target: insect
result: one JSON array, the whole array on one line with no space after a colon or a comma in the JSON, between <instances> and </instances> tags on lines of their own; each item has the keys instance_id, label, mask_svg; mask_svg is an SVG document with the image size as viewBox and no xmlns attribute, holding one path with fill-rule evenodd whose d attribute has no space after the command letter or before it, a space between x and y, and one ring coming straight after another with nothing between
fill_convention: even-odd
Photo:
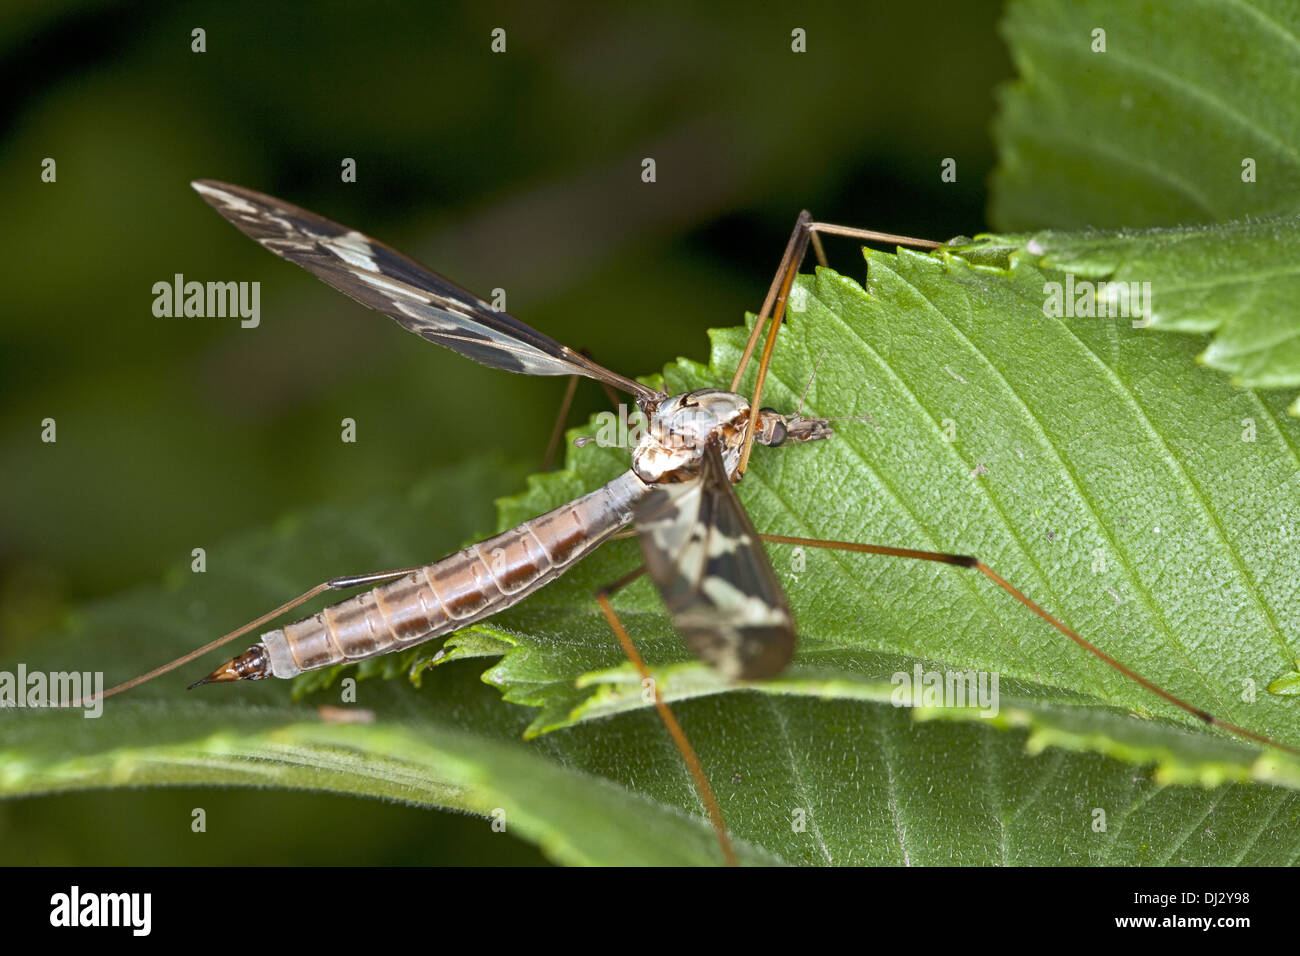
<instances>
[{"instance_id":1,"label":"insect","mask_svg":"<svg viewBox=\"0 0 1300 956\"><path fill-rule=\"evenodd\" d=\"M775 447L830 439L833 419L784 414L760 405L771 358L795 277L810 245L824 264L821 233L933 249L940 243L814 221L806 211L799 216L728 390L714 387L671 396L608 370L369 237L280 200L238 186L204 180L192 185L219 214L263 246L422 337L490 367L523 374L584 376L633 396L644 422L628 471L593 491L501 534L425 566L334 578L187 655L107 691L107 697L163 674L267 624L324 592L369 585L370 589L301 620L267 631L251 647L226 661L191 686L294 675L405 649L499 613L547 584L631 524L641 544L645 565L596 593L596 600L628 657L652 690L655 706L689 767L727 863L736 861L720 808L694 750L659 693L609 599L616 591L646 572L660 591L676 628L694 652L728 679L761 679L783 672L796 651L796 620L762 544L771 542L939 562L979 572L1076 644L1147 689L1206 723L1247 739L1299 754L1300 750L1220 720L1153 684L1076 633L975 557L854 542L830 541L758 533L732 488L745 474L754 443ZM759 355L754 393L748 399L735 391L756 351Z\"/></svg>"}]
</instances>

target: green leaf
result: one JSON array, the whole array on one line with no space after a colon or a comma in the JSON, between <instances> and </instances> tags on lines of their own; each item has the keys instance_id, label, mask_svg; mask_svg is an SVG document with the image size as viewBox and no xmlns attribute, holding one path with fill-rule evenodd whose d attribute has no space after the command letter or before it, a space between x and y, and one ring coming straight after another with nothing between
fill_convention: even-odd
<instances>
[{"instance_id":1,"label":"green leaf","mask_svg":"<svg viewBox=\"0 0 1300 956\"><path fill-rule=\"evenodd\" d=\"M1291 670L1269 684L1267 689L1271 693L1282 695L1300 695L1300 658L1293 665Z\"/></svg>"},{"instance_id":2,"label":"green leaf","mask_svg":"<svg viewBox=\"0 0 1300 956\"><path fill-rule=\"evenodd\" d=\"M386 716L380 723L354 725L325 724L309 709L284 706L245 707L184 701L166 705L133 701L112 706L112 718L79 724L62 714L27 714L7 722L5 747L0 751L0 790L7 793L53 792L90 786L235 785L342 792L461 810L500 820L510 830L541 846L555 861L574 864L695 865L712 863L718 855L710 827L612 782L545 758L517 742L492 738L480 724L469 734L425 709L415 711L390 688L378 688L368 697ZM741 844L740 859L750 863L772 862L765 853ZM157 725L163 719L177 730L161 735Z\"/></svg>"},{"instance_id":3,"label":"green leaf","mask_svg":"<svg viewBox=\"0 0 1300 956\"><path fill-rule=\"evenodd\" d=\"M1290 82L1300 64L1300 9L1289 3L1159 2L1136 6L1115 0L1018 0L1009 4L1002 26L1020 77L1003 92L996 130L1001 161L994 177L993 220L1004 229L1177 226L1163 231L1089 235L1051 232L991 239L1037 255L1040 265L1092 281L1152 283L1154 328L1216 334L1197 360L1231 374L1236 383L1259 389L1300 385L1300 325L1294 307L1297 292L1289 267L1300 205L1300 106ZM1221 228L1192 228L1183 224L1226 222ZM1300 399L1289 410L1300 416Z\"/></svg>"},{"instance_id":4,"label":"green leaf","mask_svg":"<svg viewBox=\"0 0 1300 956\"><path fill-rule=\"evenodd\" d=\"M826 271L801 286L802 311L784 331L773 367L775 405L792 407L823 348L829 353L807 402L818 415L872 415L871 425L846 424L824 445L759 451L740 493L762 529L784 534L978 554L1009 580L1142 674L1226 719L1294 741L1300 728L1295 710L1263 696L1244 702L1244 689L1265 686L1293 656L1295 555L1284 546L1294 495L1298 432L1274 396L1238 391L1186 362L1199 340L1136 334L1114 320L1051 320L1042 315L1043 273L1022 260L1007 272L907 253L871 256L872 293ZM1102 703L1198 725L1057 635L983 578L946 567L820 551L806 553L803 573L793 573L790 548L771 548L800 619L802 648L788 677L750 688L770 694L889 700L891 676L918 659L1000 672L1013 718L1052 739L1145 761L1159 751L1165 777L1296 780L1293 760L1254 761L1255 748L1198 734L1156 744L1147 723L1078 705ZM518 645L488 676L510 699L540 707L533 734L639 704L634 677L604 636L607 626L586 595L636 565L636 545L610 545L613 562L591 561L520 608L493 619L490 634ZM644 580L621 594L617 605L669 698L684 699L727 689L685 652ZM500 524L506 527L614 474L622 465L617 455L589 447L572 455L575 474L547 476L504 509ZM666 373L671 391L725 381L739 354L743 330L716 333L712 368L681 363ZM1256 441L1242 442L1241 419L1257 419Z\"/></svg>"},{"instance_id":5,"label":"green leaf","mask_svg":"<svg viewBox=\"0 0 1300 956\"><path fill-rule=\"evenodd\" d=\"M1135 327L1214 336L1195 360L1231 375L1233 384L1257 389L1300 386L1300 317L1295 304L1300 298L1300 272L1290 262L1300 236L1300 218L1291 216L1228 223L1216 226L1101 233L1038 232L1033 234L984 236L956 253L988 263L1005 263L1013 256L1025 257L1044 270L1057 287L1054 305L1043 307L1054 314L1089 315L1104 308L1131 317ZM1300 399L1291 408L1292 415L1300 414Z\"/></svg>"},{"instance_id":6,"label":"green leaf","mask_svg":"<svg viewBox=\"0 0 1300 956\"><path fill-rule=\"evenodd\" d=\"M948 257L870 254L870 292L828 270L800 280L776 352L765 403L793 409L823 349L827 353L804 410L873 420L841 423L829 442L757 451L739 493L762 531L973 553L1098 645L1172 691L1236 723L1292 743L1300 740L1294 698L1260 691L1295 659L1297 551L1288 544L1300 433L1275 396L1230 387L1225 378L1191 364L1200 338L1136 333L1116 321L1047 319L1042 312L1043 272L1021 259L1007 272ZM1288 862L1300 854L1296 762L1210 731L1072 645L980 575L963 568L773 545L773 559L800 622L801 650L788 676L766 685L725 686L690 658L644 579L615 600L708 770L744 859L810 863L1135 863ZM279 681L184 693L167 678L111 702L98 722L63 713L8 713L0 782L8 793L143 781L326 786L465 809L500 807L560 861L718 860L690 779L592 603L591 592L637 565L636 543L617 541L488 626L457 634L417 690L404 681L362 681L358 704L376 714L375 724L310 732L311 704L338 703L320 684L294 709ZM237 561L210 558L207 576L185 575L171 594L141 592L87 611L67 648L41 647L40 667L113 659L113 676L138 672L333 573L405 564L452 550L463 536L435 535L437 514L461 513L488 488L481 470L399 506L328 512L256 541ZM916 667L997 672L998 716L962 709L901 710L891 705L892 678ZM626 451L592 445L570 451L567 471L532 478L526 495L502 503L505 526L590 488L626 466ZM715 332L710 366L680 362L664 372L671 390L729 380L745 330ZM1255 443L1240 441L1243 417L1259 421ZM220 612L189 613L200 593ZM315 569L288 572L288 553Z\"/></svg>"},{"instance_id":7,"label":"green leaf","mask_svg":"<svg viewBox=\"0 0 1300 956\"><path fill-rule=\"evenodd\" d=\"M1020 78L1002 93L995 129L1000 161L993 180L992 222L1002 230L1142 227L1218 221L1296 211L1300 195L1300 105L1293 80L1300 70L1300 7L1285 0L1161 0L1140 4L1116 0L1012 0L1001 25ZM1094 52L1096 30L1105 30L1105 52ZM1244 161L1254 161L1254 182L1243 181Z\"/></svg>"}]
</instances>

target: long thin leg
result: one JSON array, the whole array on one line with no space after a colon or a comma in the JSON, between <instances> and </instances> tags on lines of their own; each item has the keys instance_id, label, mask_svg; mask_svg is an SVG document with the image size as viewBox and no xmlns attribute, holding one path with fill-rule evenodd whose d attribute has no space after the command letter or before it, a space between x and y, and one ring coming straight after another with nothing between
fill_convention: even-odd
<instances>
[{"instance_id":1,"label":"long thin leg","mask_svg":"<svg viewBox=\"0 0 1300 956\"><path fill-rule=\"evenodd\" d=\"M550 470L563 435L579 382L582 376L574 375L569 377L565 392L557 415L542 464L541 471L545 472ZM599 382L612 406L616 409L620 406L619 396L608 383ZM586 349L580 349L578 354L591 358Z\"/></svg>"},{"instance_id":2,"label":"long thin leg","mask_svg":"<svg viewBox=\"0 0 1300 956\"><path fill-rule=\"evenodd\" d=\"M1139 674L1081 636L1000 576L976 557L921 550L906 549L852 542L832 541L771 534L759 534L760 539L767 542L890 556L944 563L977 570L1027 608L1083 649L1147 690L1209 725L1245 739L1300 756L1300 747L1280 742L1266 736L1220 719L1180 698Z\"/></svg>"},{"instance_id":3,"label":"long thin leg","mask_svg":"<svg viewBox=\"0 0 1300 956\"><path fill-rule=\"evenodd\" d=\"M808 210L800 213L760 312L742 354L731 384L731 392L737 390L768 318L772 318L760 360L750 412L750 422L738 467L738 478L747 469L768 368L771 356L793 282L804 259L810 242L821 265L827 264L818 233L854 238L869 242L884 242L929 249L940 247L940 242L814 221Z\"/></svg>"},{"instance_id":4,"label":"long thin leg","mask_svg":"<svg viewBox=\"0 0 1300 956\"><path fill-rule=\"evenodd\" d=\"M739 362L731 384L731 392L737 390L767 319L771 316L780 288L791 269L797 270L803 259L810 236L808 227L812 220L809 212L805 210L798 215L794 229L783 253L776 272Z\"/></svg>"},{"instance_id":5,"label":"long thin leg","mask_svg":"<svg viewBox=\"0 0 1300 956\"><path fill-rule=\"evenodd\" d=\"M595 598L626 655L640 675L644 686L652 689L654 705L688 768L712 824L726 864L730 866L738 865L721 810L707 776L689 740L667 704L659 693L657 684L650 675L642 658L609 601L609 597L618 590L640 577L646 571L643 566L595 592Z\"/></svg>"},{"instance_id":6,"label":"long thin leg","mask_svg":"<svg viewBox=\"0 0 1300 956\"><path fill-rule=\"evenodd\" d=\"M557 415L542 464L541 471L545 472L550 471L558 448L576 392L580 377L572 374L569 378L559 411Z\"/></svg>"},{"instance_id":7,"label":"long thin leg","mask_svg":"<svg viewBox=\"0 0 1300 956\"><path fill-rule=\"evenodd\" d=\"M261 627L321 594L331 590L340 590L392 580L421 569L422 565L407 568L339 577L320 583L307 591L252 621L182 656L139 676L104 691L100 699L116 695L178 668L237 638ZM83 700L69 706L82 707L89 700Z\"/></svg>"}]
</instances>

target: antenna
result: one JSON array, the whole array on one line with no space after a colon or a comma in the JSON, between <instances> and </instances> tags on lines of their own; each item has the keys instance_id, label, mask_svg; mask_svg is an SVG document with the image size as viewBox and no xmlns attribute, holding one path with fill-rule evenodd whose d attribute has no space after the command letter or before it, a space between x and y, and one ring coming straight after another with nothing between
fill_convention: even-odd
<instances>
[{"instance_id":1,"label":"antenna","mask_svg":"<svg viewBox=\"0 0 1300 956\"><path fill-rule=\"evenodd\" d=\"M807 396L816 377L828 349L824 347L821 351L815 364L813 372L800 398L795 414L795 416L801 415L803 406Z\"/></svg>"}]
</instances>

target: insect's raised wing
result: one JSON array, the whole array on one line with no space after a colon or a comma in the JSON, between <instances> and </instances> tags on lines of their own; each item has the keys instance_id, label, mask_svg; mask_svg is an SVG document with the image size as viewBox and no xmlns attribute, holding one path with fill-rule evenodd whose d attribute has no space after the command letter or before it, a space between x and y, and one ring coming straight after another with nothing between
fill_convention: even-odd
<instances>
[{"instance_id":1,"label":"insect's raised wing","mask_svg":"<svg viewBox=\"0 0 1300 956\"><path fill-rule=\"evenodd\" d=\"M730 678L762 678L782 672L792 658L796 641L795 623L783 591L756 532L735 493L716 441L709 443L700 476L690 481L657 486L636 510L635 521L648 572L657 585L679 632L696 654Z\"/></svg>"},{"instance_id":2,"label":"insect's raised wing","mask_svg":"<svg viewBox=\"0 0 1300 956\"><path fill-rule=\"evenodd\" d=\"M608 370L523 323L376 240L296 206L246 188L210 180L197 180L191 185L230 223L272 252L306 269L318 278L366 306L390 316L408 330L492 368L535 375L583 374L650 401L663 397L655 391Z\"/></svg>"}]
</instances>

